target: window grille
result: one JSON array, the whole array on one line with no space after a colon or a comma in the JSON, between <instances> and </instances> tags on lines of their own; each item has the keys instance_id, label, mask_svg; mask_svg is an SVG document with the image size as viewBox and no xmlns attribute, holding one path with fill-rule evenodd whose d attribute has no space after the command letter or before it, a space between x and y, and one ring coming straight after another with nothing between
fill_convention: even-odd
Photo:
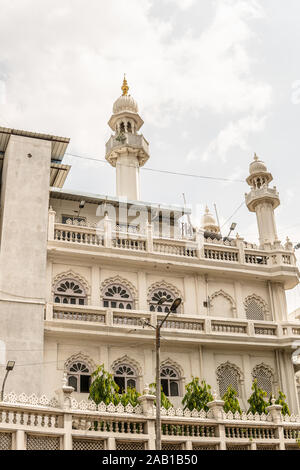
<instances>
[{"instance_id":1,"label":"window grille","mask_svg":"<svg viewBox=\"0 0 300 470\"><path fill-rule=\"evenodd\" d=\"M132 296L129 290L125 287L119 284L112 284L105 289L103 297L103 306L107 308L130 309L134 309L134 304Z\"/></svg>"},{"instance_id":2,"label":"window grille","mask_svg":"<svg viewBox=\"0 0 300 470\"><path fill-rule=\"evenodd\" d=\"M0 435L0 450L11 450L12 448L12 433L5 433L1 432Z\"/></svg>"},{"instance_id":3,"label":"window grille","mask_svg":"<svg viewBox=\"0 0 300 470\"><path fill-rule=\"evenodd\" d=\"M172 368L170 367L164 367L161 371L161 384L163 391L164 392L166 396L179 396L179 385L180 381L178 373Z\"/></svg>"},{"instance_id":4,"label":"window grille","mask_svg":"<svg viewBox=\"0 0 300 470\"><path fill-rule=\"evenodd\" d=\"M103 450L105 449L104 444L104 440L88 439L74 439L73 437L73 450Z\"/></svg>"},{"instance_id":5,"label":"window grille","mask_svg":"<svg viewBox=\"0 0 300 470\"><path fill-rule=\"evenodd\" d=\"M27 450L60 450L60 437L52 436L42 436L30 435L31 434L27 435Z\"/></svg>"},{"instance_id":6,"label":"window grille","mask_svg":"<svg viewBox=\"0 0 300 470\"><path fill-rule=\"evenodd\" d=\"M64 279L58 283L55 289L54 294L54 303L58 303L78 305L86 305L86 294L84 289L78 281L70 279Z\"/></svg>"},{"instance_id":7,"label":"window grille","mask_svg":"<svg viewBox=\"0 0 300 470\"><path fill-rule=\"evenodd\" d=\"M178 450L183 450L183 444L181 443L176 443L162 442L162 450L171 450L169 451Z\"/></svg>"},{"instance_id":8,"label":"window grille","mask_svg":"<svg viewBox=\"0 0 300 470\"><path fill-rule=\"evenodd\" d=\"M252 320L264 321L265 319L265 314L263 305L259 303L256 299L249 299L246 304L246 315L247 319Z\"/></svg>"},{"instance_id":9,"label":"window grille","mask_svg":"<svg viewBox=\"0 0 300 470\"><path fill-rule=\"evenodd\" d=\"M261 365L254 368L252 375L253 379L256 379L258 387L267 392L268 398L273 392L273 380L274 380L272 371L265 366Z\"/></svg>"},{"instance_id":10,"label":"window grille","mask_svg":"<svg viewBox=\"0 0 300 470\"><path fill-rule=\"evenodd\" d=\"M76 392L85 393L89 393L89 390L91 382L91 374L89 368L82 362L76 361L69 366L68 373L68 385L73 387Z\"/></svg>"},{"instance_id":11,"label":"window grille","mask_svg":"<svg viewBox=\"0 0 300 470\"><path fill-rule=\"evenodd\" d=\"M165 289L156 289L151 293L149 307L150 305L150 311L163 312L168 313L172 304L175 299L175 296L169 291ZM165 297L166 301L161 305L157 305L161 298Z\"/></svg>"},{"instance_id":12,"label":"window grille","mask_svg":"<svg viewBox=\"0 0 300 470\"><path fill-rule=\"evenodd\" d=\"M126 392L128 388L136 388L137 386L137 377L135 371L129 366L125 364L121 364L115 371L114 380L116 382L120 389L119 388L119 393L123 393L125 390Z\"/></svg>"},{"instance_id":13,"label":"window grille","mask_svg":"<svg viewBox=\"0 0 300 470\"><path fill-rule=\"evenodd\" d=\"M217 381L218 379L220 397L222 398L227 391L229 386L231 386L237 392L237 396L240 396L240 377L239 373L234 367L229 364L225 364L225 365L220 366L217 371Z\"/></svg>"},{"instance_id":14,"label":"window grille","mask_svg":"<svg viewBox=\"0 0 300 470\"><path fill-rule=\"evenodd\" d=\"M116 441L116 450L145 450L145 444L144 442L124 441Z\"/></svg>"}]
</instances>

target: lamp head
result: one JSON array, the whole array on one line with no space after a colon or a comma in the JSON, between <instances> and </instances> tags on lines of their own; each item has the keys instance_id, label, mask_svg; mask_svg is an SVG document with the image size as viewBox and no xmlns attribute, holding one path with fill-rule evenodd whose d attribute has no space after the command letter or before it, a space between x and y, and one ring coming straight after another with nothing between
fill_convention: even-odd
<instances>
[{"instance_id":1,"label":"lamp head","mask_svg":"<svg viewBox=\"0 0 300 470\"><path fill-rule=\"evenodd\" d=\"M9 371L13 370L13 369L15 365L15 361L8 361L6 366L6 370Z\"/></svg>"},{"instance_id":2,"label":"lamp head","mask_svg":"<svg viewBox=\"0 0 300 470\"><path fill-rule=\"evenodd\" d=\"M232 223L230 229L230 231L236 230L235 229L237 225L237 223Z\"/></svg>"},{"instance_id":3,"label":"lamp head","mask_svg":"<svg viewBox=\"0 0 300 470\"><path fill-rule=\"evenodd\" d=\"M167 299L166 297L161 297L157 303L157 305L161 305L168 300Z\"/></svg>"},{"instance_id":4,"label":"lamp head","mask_svg":"<svg viewBox=\"0 0 300 470\"><path fill-rule=\"evenodd\" d=\"M180 305L182 303L182 299L180 298L176 298L173 302L170 308L170 312L174 313Z\"/></svg>"}]
</instances>

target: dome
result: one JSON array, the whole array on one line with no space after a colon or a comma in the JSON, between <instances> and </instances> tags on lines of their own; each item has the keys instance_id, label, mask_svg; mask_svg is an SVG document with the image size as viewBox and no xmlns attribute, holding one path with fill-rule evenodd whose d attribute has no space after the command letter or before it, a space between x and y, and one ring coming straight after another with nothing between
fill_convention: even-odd
<instances>
[{"instance_id":1,"label":"dome","mask_svg":"<svg viewBox=\"0 0 300 470\"><path fill-rule=\"evenodd\" d=\"M208 207L206 207L205 213L202 218L201 223L203 229L214 232L219 232L219 228L217 224L216 225L216 221L213 216L209 211Z\"/></svg>"},{"instance_id":2,"label":"dome","mask_svg":"<svg viewBox=\"0 0 300 470\"><path fill-rule=\"evenodd\" d=\"M260 160L259 159L255 153L254 159L253 163L252 161L249 167L250 175L252 175L258 173L266 172L268 171L266 166L264 162Z\"/></svg>"},{"instance_id":3,"label":"dome","mask_svg":"<svg viewBox=\"0 0 300 470\"><path fill-rule=\"evenodd\" d=\"M113 106L113 113L116 114L120 113L124 111L130 111L128 112L138 113L138 106L136 102L131 96L132 95L121 95L115 102Z\"/></svg>"}]
</instances>

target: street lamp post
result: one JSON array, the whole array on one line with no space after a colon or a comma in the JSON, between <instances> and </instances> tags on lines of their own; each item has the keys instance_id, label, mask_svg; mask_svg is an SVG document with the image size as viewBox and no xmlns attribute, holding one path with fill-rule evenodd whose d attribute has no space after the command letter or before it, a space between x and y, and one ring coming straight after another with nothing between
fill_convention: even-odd
<instances>
[{"instance_id":1,"label":"street lamp post","mask_svg":"<svg viewBox=\"0 0 300 470\"><path fill-rule=\"evenodd\" d=\"M8 361L6 367L6 373L3 382L1 392L0 400L2 403L4 396L4 389L7 378L8 375L11 370L13 370L13 369L15 365L15 361Z\"/></svg>"},{"instance_id":2,"label":"street lamp post","mask_svg":"<svg viewBox=\"0 0 300 470\"><path fill-rule=\"evenodd\" d=\"M156 332L156 450L161 450L161 388L160 365L160 349L161 329L170 314L175 312L177 308L178 308L182 301L180 298L176 298L172 304L168 313L160 323L157 321L155 328ZM161 298L157 304L158 305L163 304L166 300L166 298ZM151 325L147 323L150 327Z\"/></svg>"}]
</instances>

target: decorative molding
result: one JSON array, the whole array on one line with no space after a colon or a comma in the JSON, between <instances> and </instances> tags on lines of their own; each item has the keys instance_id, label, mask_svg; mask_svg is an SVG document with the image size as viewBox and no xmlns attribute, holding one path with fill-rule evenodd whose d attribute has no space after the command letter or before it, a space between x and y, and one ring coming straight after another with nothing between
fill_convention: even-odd
<instances>
[{"instance_id":1,"label":"decorative molding","mask_svg":"<svg viewBox=\"0 0 300 470\"><path fill-rule=\"evenodd\" d=\"M67 279L71 279L74 280L80 284L83 288L88 299L90 298L90 286L86 279L77 273L75 273L72 269L68 271L57 274L54 278L52 282L52 296L54 296L55 291L57 284Z\"/></svg>"},{"instance_id":2,"label":"decorative molding","mask_svg":"<svg viewBox=\"0 0 300 470\"><path fill-rule=\"evenodd\" d=\"M140 366L138 362L126 355L124 355L124 356L116 360L112 363L111 368L112 372L115 372L117 368L121 365L127 365L133 368L135 371L138 378L142 376L143 375L141 366Z\"/></svg>"},{"instance_id":3,"label":"decorative molding","mask_svg":"<svg viewBox=\"0 0 300 470\"><path fill-rule=\"evenodd\" d=\"M75 361L76 362L81 362L85 364L89 369L90 373L94 372L96 370L96 366L93 360L87 355L81 352L74 354L66 360L65 365L64 363L64 368L69 374L69 369Z\"/></svg>"},{"instance_id":4,"label":"decorative molding","mask_svg":"<svg viewBox=\"0 0 300 470\"><path fill-rule=\"evenodd\" d=\"M149 303L151 300L151 296L154 291L158 289L164 289L169 291L173 294L175 298L181 298L183 303L184 299L184 298L180 290L173 285L163 280L162 281L158 281L152 284L151 285L147 290L147 299Z\"/></svg>"},{"instance_id":5,"label":"decorative molding","mask_svg":"<svg viewBox=\"0 0 300 470\"><path fill-rule=\"evenodd\" d=\"M185 379L184 375L184 371L182 367L176 362L172 359L170 358L168 358L161 362L160 368L161 370L165 367L169 367L175 369L178 375L178 379L181 380Z\"/></svg>"},{"instance_id":6,"label":"decorative molding","mask_svg":"<svg viewBox=\"0 0 300 470\"><path fill-rule=\"evenodd\" d=\"M213 302L213 301L216 297L221 296L223 297L230 302L232 310L235 311L236 311L236 304L233 298L227 293L221 289L220 290L213 293L210 297L211 302Z\"/></svg>"},{"instance_id":7,"label":"decorative molding","mask_svg":"<svg viewBox=\"0 0 300 470\"><path fill-rule=\"evenodd\" d=\"M245 298L244 303L246 309L248 304L251 300L254 300L259 303L259 304L263 309L266 314L269 312L269 307L266 301L256 294L254 293Z\"/></svg>"},{"instance_id":8,"label":"decorative molding","mask_svg":"<svg viewBox=\"0 0 300 470\"><path fill-rule=\"evenodd\" d=\"M111 277L102 282L100 288L100 296L101 300L103 299L104 295L104 291L111 285L115 284L119 284L123 286L130 291L130 292L135 303L138 299L138 293L136 287L129 281L117 275L118 276Z\"/></svg>"}]
</instances>

